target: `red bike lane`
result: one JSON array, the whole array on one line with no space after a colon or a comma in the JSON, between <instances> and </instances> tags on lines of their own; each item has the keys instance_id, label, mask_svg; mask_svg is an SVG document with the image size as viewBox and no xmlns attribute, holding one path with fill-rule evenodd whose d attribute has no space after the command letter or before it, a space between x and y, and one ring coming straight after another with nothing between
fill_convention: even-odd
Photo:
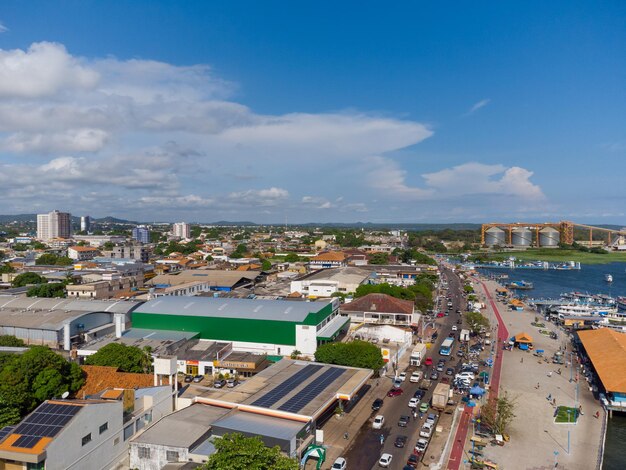
<instances>
[{"instance_id":1,"label":"red bike lane","mask_svg":"<svg viewBox=\"0 0 626 470\"><path fill-rule=\"evenodd\" d=\"M508 338L508 331L494 301L485 284L481 281L482 287L498 321L498 330L496 342L494 346L496 357L494 363L490 384L490 389L489 400L496 398L498 396L503 350L502 345ZM472 414L472 408L466 406L463 412L455 435L453 447L448 462L448 470L458 470L463 460L463 453Z\"/></svg>"}]
</instances>

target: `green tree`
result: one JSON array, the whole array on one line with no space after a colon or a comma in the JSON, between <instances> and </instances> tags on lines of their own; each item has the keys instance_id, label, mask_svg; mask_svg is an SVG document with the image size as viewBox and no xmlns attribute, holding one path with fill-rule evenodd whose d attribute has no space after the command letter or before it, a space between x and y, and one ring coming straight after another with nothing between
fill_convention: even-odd
<instances>
[{"instance_id":1,"label":"green tree","mask_svg":"<svg viewBox=\"0 0 626 470\"><path fill-rule=\"evenodd\" d=\"M102 348L94 354L87 357L84 363L88 365L109 366L116 367L123 372L146 373L151 370L151 359L145 350L132 346L128 346L118 343L110 343Z\"/></svg>"},{"instance_id":2,"label":"green tree","mask_svg":"<svg viewBox=\"0 0 626 470\"><path fill-rule=\"evenodd\" d=\"M205 470L239 470L243 469L250 470L296 470L299 468L298 461L282 454L279 446L271 447L266 447L260 437L244 437L242 434L236 433L226 434L221 438L216 438L214 441L216 452L210 456L207 462L202 468Z\"/></svg>"},{"instance_id":3,"label":"green tree","mask_svg":"<svg viewBox=\"0 0 626 470\"><path fill-rule=\"evenodd\" d=\"M10 335L1 335L0 338L0 346L7 347L24 347L25 343L20 339L14 336Z\"/></svg>"},{"instance_id":4,"label":"green tree","mask_svg":"<svg viewBox=\"0 0 626 470\"><path fill-rule=\"evenodd\" d=\"M284 261L290 263L294 263L299 261L300 259L300 258L297 254L293 253L289 253L284 257Z\"/></svg>"},{"instance_id":5,"label":"green tree","mask_svg":"<svg viewBox=\"0 0 626 470\"><path fill-rule=\"evenodd\" d=\"M103 249L107 251L110 251L114 248L115 244L113 243L114 242L108 241L103 244Z\"/></svg>"},{"instance_id":6,"label":"green tree","mask_svg":"<svg viewBox=\"0 0 626 470\"><path fill-rule=\"evenodd\" d=\"M14 278L12 282L12 287L22 287L33 284L42 284L47 283L47 279L39 274L32 272L27 272L19 275Z\"/></svg>"},{"instance_id":7,"label":"green tree","mask_svg":"<svg viewBox=\"0 0 626 470\"><path fill-rule=\"evenodd\" d=\"M371 255L369 259L369 264L376 265L385 265L389 263L389 255L386 253L379 252Z\"/></svg>"},{"instance_id":8,"label":"green tree","mask_svg":"<svg viewBox=\"0 0 626 470\"><path fill-rule=\"evenodd\" d=\"M489 320L483 315L479 312L470 311L465 314L465 318L469 328L472 333L476 334L480 333L483 328L489 328Z\"/></svg>"},{"instance_id":9,"label":"green tree","mask_svg":"<svg viewBox=\"0 0 626 470\"><path fill-rule=\"evenodd\" d=\"M15 271L15 270L11 265L7 263L4 263L0 265L0 274L9 273L14 273Z\"/></svg>"},{"instance_id":10,"label":"green tree","mask_svg":"<svg viewBox=\"0 0 626 470\"><path fill-rule=\"evenodd\" d=\"M67 362L63 357L46 347L35 345L21 355L15 355L8 358L2 358L3 366L0 372L0 423L11 424L18 422L20 418L31 411L44 400L59 396L66 391L74 393L83 385L84 379L81 368L76 364Z\"/></svg>"},{"instance_id":11,"label":"green tree","mask_svg":"<svg viewBox=\"0 0 626 470\"><path fill-rule=\"evenodd\" d=\"M214 260L214 259L211 255L207 255L204 259L205 261L210 262Z\"/></svg>"},{"instance_id":12,"label":"green tree","mask_svg":"<svg viewBox=\"0 0 626 470\"><path fill-rule=\"evenodd\" d=\"M272 266L272 264L269 260L265 259L263 259L262 262L262 271L267 271L271 270Z\"/></svg>"},{"instance_id":13,"label":"green tree","mask_svg":"<svg viewBox=\"0 0 626 470\"><path fill-rule=\"evenodd\" d=\"M68 266L74 263L71 258L64 256L59 256L55 254L51 253L45 253L36 259L36 265L49 265Z\"/></svg>"},{"instance_id":14,"label":"green tree","mask_svg":"<svg viewBox=\"0 0 626 470\"><path fill-rule=\"evenodd\" d=\"M26 251L28 248L28 246L24 244L20 243L16 243L12 245L13 250L18 251Z\"/></svg>"},{"instance_id":15,"label":"green tree","mask_svg":"<svg viewBox=\"0 0 626 470\"><path fill-rule=\"evenodd\" d=\"M349 342L329 343L319 346L315 354L315 358L317 362L378 370L382 368L384 364L380 348L368 342L359 340Z\"/></svg>"},{"instance_id":16,"label":"green tree","mask_svg":"<svg viewBox=\"0 0 626 470\"><path fill-rule=\"evenodd\" d=\"M31 287L27 292L27 296L30 297L55 298L65 298L66 294L65 283L49 283L47 284L42 284L35 286Z\"/></svg>"},{"instance_id":17,"label":"green tree","mask_svg":"<svg viewBox=\"0 0 626 470\"><path fill-rule=\"evenodd\" d=\"M517 398L508 396L510 395L505 390L504 394L501 394L498 398L490 399L486 405L481 409L481 418L494 434L504 434L510 424L516 416L515 411L517 404Z\"/></svg>"}]
</instances>

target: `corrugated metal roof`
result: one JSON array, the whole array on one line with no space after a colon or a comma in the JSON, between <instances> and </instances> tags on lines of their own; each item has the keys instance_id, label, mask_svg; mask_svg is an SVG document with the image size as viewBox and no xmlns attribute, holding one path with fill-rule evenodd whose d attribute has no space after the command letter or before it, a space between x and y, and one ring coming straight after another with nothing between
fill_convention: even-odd
<instances>
[{"instance_id":1,"label":"corrugated metal roof","mask_svg":"<svg viewBox=\"0 0 626 470\"><path fill-rule=\"evenodd\" d=\"M136 309L134 313L144 313L189 316L199 316L229 318L254 319L297 322L302 322L311 312L318 312L332 301L306 302L299 302L279 300L269 300L226 298L167 296L147 302Z\"/></svg>"},{"instance_id":2,"label":"corrugated metal roof","mask_svg":"<svg viewBox=\"0 0 626 470\"><path fill-rule=\"evenodd\" d=\"M579 331L578 335L599 377L607 391L612 392L626 393L626 334L614 331L608 328L602 328L597 330L591 330Z\"/></svg>"},{"instance_id":3,"label":"corrugated metal roof","mask_svg":"<svg viewBox=\"0 0 626 470\"><path fill-rule=\"evenodd\" d=\"M245 412L235 412L215 421L212 425L213 428L227 431L228 432L238 432L246 434L251 434L285 440L290 440L296 436L309 423L306 423Z\"/></svg>"}]
</instances>

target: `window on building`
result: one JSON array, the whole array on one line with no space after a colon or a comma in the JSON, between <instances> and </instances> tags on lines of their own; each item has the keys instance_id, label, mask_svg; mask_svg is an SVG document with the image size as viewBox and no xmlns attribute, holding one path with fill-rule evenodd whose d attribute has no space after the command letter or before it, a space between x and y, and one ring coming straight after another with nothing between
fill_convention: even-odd
<instances>
[{"instance_id":1,"label":"window on building","mask_svg":"<svg viewBox=\"0 0 626 470\"><path fill-rule=\"evenodd\" d=\"M150 457L150 448L148 447L138 447L138 457L142 459L149 459Z\"/></svg>"},{"instance_id":2,"label":"window on building","mask_svg":"<svg viewBox=\"0 0 626 470\"><path fill-rule=\"evenodd\" d=\"M118 438L120 437L118 437L114 439L114 443L113 444L114 446L119 444L120 439Z\"/></svg>"},{"instance_id":3,"label":"window on building","mask_svg":"<svg viewBox=\"0 0 626 470\"><path fill-rule=\"evenodd\" d=\"M82 437L82 446L84 446L90 442L92 441L91 433L88 434Z\"/></svg>"},{"instance_id":4,"label":"window on building","mask_svg":"<svg viewBox=\"0 0 626 470\"><path fill-rule=\"evenodd\" d=\"M100 425L99 430L99 434L101 434L107 431L108 429L108 422L103 423L105 424Z\"/></svg>"},{"instance_id":5,"label":"window on building","mask_svg":"<svg viewBox=\"0 0 626 470\"><path fill-rule=\"evenodd\" d=\"M167 450L166 453L166 460L169 462L178 462L179 458L179 453L180 452Z\"/></svg>"},{"instance_id":6,"label":"window on building","mask_svg":"<svg viewBox=\"0 0 626 470\"><path fill-rule=\"evenodd\" d=\"M41 461L43 462L35 463L27 463L26 469L29 470L45 470L45 461Z\"/></svg>"},{"instance_id":7,"label":"window on building","mask_svg":"<svg viewBox=\"0 0 626 470\"><path fill-rule=\"evenodd\" d=\"M128 440L133 434L134 425L132 424L130 424L130 425L124 428L123 435L124 441Z\"/></svg>"}]
</instances>

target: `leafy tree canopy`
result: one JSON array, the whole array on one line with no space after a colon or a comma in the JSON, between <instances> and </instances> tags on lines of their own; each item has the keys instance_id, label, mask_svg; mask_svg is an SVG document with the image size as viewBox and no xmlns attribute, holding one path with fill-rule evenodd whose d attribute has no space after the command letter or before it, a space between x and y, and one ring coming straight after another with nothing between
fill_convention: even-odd
<instances>
[{"instance_id":1,"label":"leafy tree canopy","mask_svg":"<svg viewBox=\"0 0 626 470\"><path fill-rule=\"evenodd\" d=\"M379 252L371 255L369 259L369 264L378 265L385 265L389 263L389 255L386 253Z\"/></svg>"},{"instance_id":2,"label":"leafy tree canopy","mask_svg":"<svg viewBox=\"0 0 626 470\"><path fill-rule=\"evenodd\" d=\"M85 383L82 371L77 364L66 361L63 357L46 347L40 346L34 346L21 355L7 355L2 358L3 367L0 371L0 425L14 424L43 401L55 397L59 397L66 392L74 393Z\"/></svg>"},{"instance_id":3,"label":"leafy tree canopy","mask_svg":"<svg viewBox=\"0 0 626 470\"><path fill-rule=\"evenodd\" d=\"M25 343L20 339L14 336L10 335L1 335L0 338L0 346L7 347L24 347Z\"/></svg>"},{"instance_id":4,"label":"leafy tree canopy","mask_svg":"<svg viewBox=\"0 0 626 470\"><path fill-rule=\"evenodd\" d=\"M284 456L281 452L279 446L271 447L266 447L260 437L245 437L239 433L225 434L222 438L215 439L214 444L217 451L209 457L208 461L202 468L205 470L239 470L243 469L250 470L297 470L299 466L297 460Z\"/></svg>"},{"instance_id":5,"label":"leafy tree canopy","mask_svg":"<svg viewBox=\"0 0 626 470\"><path fill-rule=\"evenodd\" d=\"M368 342L359 340L348 342L328 343L318 347L315 356L316 361L329 364L334 364L378 370L383 367L384 363L380 349L376 346Z\"/></svg>"},{"instance_id":6,"label":"leafy tree canopy","mask_svg":"<svg viewBox=\"0 0 626 470\"><path fill-rule=\"evenodd\" d=\"M36 284L43 284L47 283L47 279L39 274L32 272L27 272L19 275L14 278L12 282L12 287L23 287L27 285Z\"/></svg>"},{"instance_id":7,"label":"leafy tree canopy","mask_svg":"<svg viewBox=\"0 0 626 470\"><path fill-rule=\"evenodd\" d=\"M489 328L489 320L483 315L479 312L475 312L471 311L466 313L465 316L468 326L472 332L476 334L480 333L482 328Z\"/></svg>"},{"instance_id":8,"label":"leafy tree canopy","mask_svg":"<svg viewBox=\"0 0 626 470\"><path fill-rule=\"evenodd\" d=\"M36 259L36 265L49 265L68 266L73 264L73 260L68 257L64 256L59 256L55 254L51 253L44 253Z\"/></svg>"},{"instance_id":9,"label":"leafy tree canopy","mask_svg":"<svg viewBox=\"0 0 626 470\"><path fill-rule=\"evenodd\" d=\"M30 297L58 298L65 298L66 294L65 285L64 283L50 283L46 284L42 284L35 286L31 287L27 292L27 296Z\"/></svg>"},{"instance_id":10,"label":"leafy tree canopy","mask_svg":"<svg viewBox=\"0 0 626 470\"><path fill-rule=\"evenodd\" d=\"M105 346L94 354L87 357L84 364L91 365L107 366L118 367L121 372L146 373L150 371L151 367L151 359L146 351L133 346L127 346L123 344L116 343L112 343Z\"/></svg>"},{"instance_id":11,"label":"leafy tree canopy","mask_svg":"<svg viewBox=\"0 0 626 470\"><path fill-rule=\"evenodd\" d=\"M15 270L11 265L7 263L4 263L0 265L0 274L7 273L14 273L15 271Z\"/></svg>"}]
</instances>

